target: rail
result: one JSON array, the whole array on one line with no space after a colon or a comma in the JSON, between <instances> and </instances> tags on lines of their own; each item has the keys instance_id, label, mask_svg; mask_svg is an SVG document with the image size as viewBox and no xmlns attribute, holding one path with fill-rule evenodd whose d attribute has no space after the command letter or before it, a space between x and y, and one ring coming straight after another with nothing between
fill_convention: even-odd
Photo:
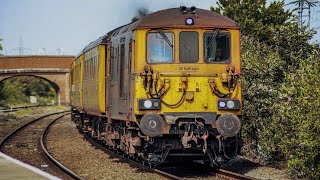
<instances>
[{"instance_id":1,"label":"rail","mask_svg":"<svg viewBox=\"0 0 320 180\"><path fill-rule=\"evenodd\" d=\"M52 121L43 131L40 138L40 143L42 150L51 162L53 163L60 169L68 175L75 179L80 180L84 179L82 178L72 171L64 166L49 153L44 142L46 138L46 135L48 131L51 126L52 125L58 120L67 115L67 114L65 114L61 116ZM69 114L71 113L67 113Z\"/></svg>"},{"instance_id":2,"label":"rail","mask_svg":"<svg viewBox=\"0 0 320 180\"><path fill-rule=\"evenodd\" d=\"M83 179L77 175L67 168L65 167L58 161L51 156L46 148L45 143L44 144L46 134L51 125L58 120L67 115L71 113L70 112L69 110L67 111L62 111L54 113L48 114L38 118L26 123L23 125L19 127L6 136L0 143L0 151L1 153L1 149L4 147L5 143L9 141L9 139L14 137L18 132L22 130L28 126L41 120L42 119L55 115L64 114L56 118L49 123L49 124L45 126L44 130L41 132L40 141L40 145L42 150L45 154L47 158L45 161L49 161L48 160L53 163L56 167L56 168L61 170L63 173L65 175L71 178L76 179Z\"/></svg>"},{"instance_id":3,"label":"rail","mask_svg":"<svg viewBox=\"0 0 320 180\"><path fill-rule=\"evenodd\" d=\"M236 173L222 169L215 169L214 172L216 175L217 176L225 179L232 180L259 180L256 178L251 177Z\"/></svg>"},{"instance_id":4,"label":"rail","mask_svg":"<svg viewBox=\"0 0 320 180\"><path fill-rule=\"evenodd\" d=\"M11 137L19 131L29 125L44 118L54 115L59 114L65 113L70 111L69 110L67 111L62 111L49 114L42 116L31 121L24 124L13 131L3 138L1 142L0 143L0 151L1 153L1 148L3 147L5 142Z\"/></svg>"}]
</instances>

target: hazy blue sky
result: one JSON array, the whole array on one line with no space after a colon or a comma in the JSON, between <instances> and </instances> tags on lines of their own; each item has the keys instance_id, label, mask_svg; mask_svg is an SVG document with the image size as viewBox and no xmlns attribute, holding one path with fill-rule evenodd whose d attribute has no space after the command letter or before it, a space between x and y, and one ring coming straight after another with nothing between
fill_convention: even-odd
<instances>
[{"instance_id":1,"label":"hazy blue sky","mask_svg":"<svg viewBox=\"0 0 320 180\"><path fill-rule=\"evenodd\" d=\"M57 48L63 48L63 53L73 55L78 53L84 46L110 30L124 24L129 23L131 19L135 14L137 8L144 6L153 12L159 10L172 7L178 7L182 4L188 6L195 6L204 9L208 9L212 6L216 6L216 0L0 0L0 38L3 39L2 44L4 48L2 53L7 54L19 54L18 48L20 43L20 39L22 39L24 49L24 53L32 54L39 53L43 53L45 47L45 52L49 54L57 54ZM313 14L314 21L320 12Z\"/></svg>"}]
</instances>

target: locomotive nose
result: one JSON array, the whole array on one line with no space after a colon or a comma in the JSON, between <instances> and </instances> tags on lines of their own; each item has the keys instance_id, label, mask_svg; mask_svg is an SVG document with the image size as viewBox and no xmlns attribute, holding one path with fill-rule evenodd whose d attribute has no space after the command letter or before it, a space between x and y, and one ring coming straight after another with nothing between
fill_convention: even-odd
<instances>
[{"instance_id":1,"label":"locomotive nose","mask_svg":"<svg viewBox=\"0 0 320 180\"><path fill-rule=\"evenodd\" d=\"M223 114L217 119L216 124L217 129L220 134L225 137L232 137L236 136L239 132L241 127L241 123L239 117L234 114L230 113L226 113L224 114Z\"/></svg>"}]
</instances>

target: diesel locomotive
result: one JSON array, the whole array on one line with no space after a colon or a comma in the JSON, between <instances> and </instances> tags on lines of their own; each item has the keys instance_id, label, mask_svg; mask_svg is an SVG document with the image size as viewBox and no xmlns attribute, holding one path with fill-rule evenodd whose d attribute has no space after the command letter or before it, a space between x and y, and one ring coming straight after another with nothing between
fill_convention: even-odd
<instances>
[{"instance_id":1,"label":"diesel locomotive","mask_svg":"<svg viewBox=\"0 0 320 180\"><path fill-rule=\"evenodd\" d=\"M240 77L240 29L237 23L228 18L211 11L189 7L181 7L163 10L149 14L135 22L116 28L86 46L76 57L71 66L71 81L70 100L72 108L72 119L81 131L89 135L109 148L142 162L152 165L158 165L165 162L179 160L201 160L212 166L220 166L237 155L241 146L240 132L241 128L242 92Z\"/></svg>"}]
</instances>

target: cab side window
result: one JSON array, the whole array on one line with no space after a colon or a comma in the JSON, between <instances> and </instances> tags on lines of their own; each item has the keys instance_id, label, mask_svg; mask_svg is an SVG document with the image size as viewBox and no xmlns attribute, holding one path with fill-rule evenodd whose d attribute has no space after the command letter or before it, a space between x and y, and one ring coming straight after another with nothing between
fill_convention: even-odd
<instances>
[{"instance_id":1,"label":"cab side window","mask_svg":"<svg viewBox=\"0 0 320 180\"><path fill-rule=\"evenodd\" d=\"M212 62L227 62L230 58L230 35L229 33L219 32L214 39L214 33L212 32L206 32L204 35L204 51L205 61L209 63Z\"/></svg>"}]
</instances>

